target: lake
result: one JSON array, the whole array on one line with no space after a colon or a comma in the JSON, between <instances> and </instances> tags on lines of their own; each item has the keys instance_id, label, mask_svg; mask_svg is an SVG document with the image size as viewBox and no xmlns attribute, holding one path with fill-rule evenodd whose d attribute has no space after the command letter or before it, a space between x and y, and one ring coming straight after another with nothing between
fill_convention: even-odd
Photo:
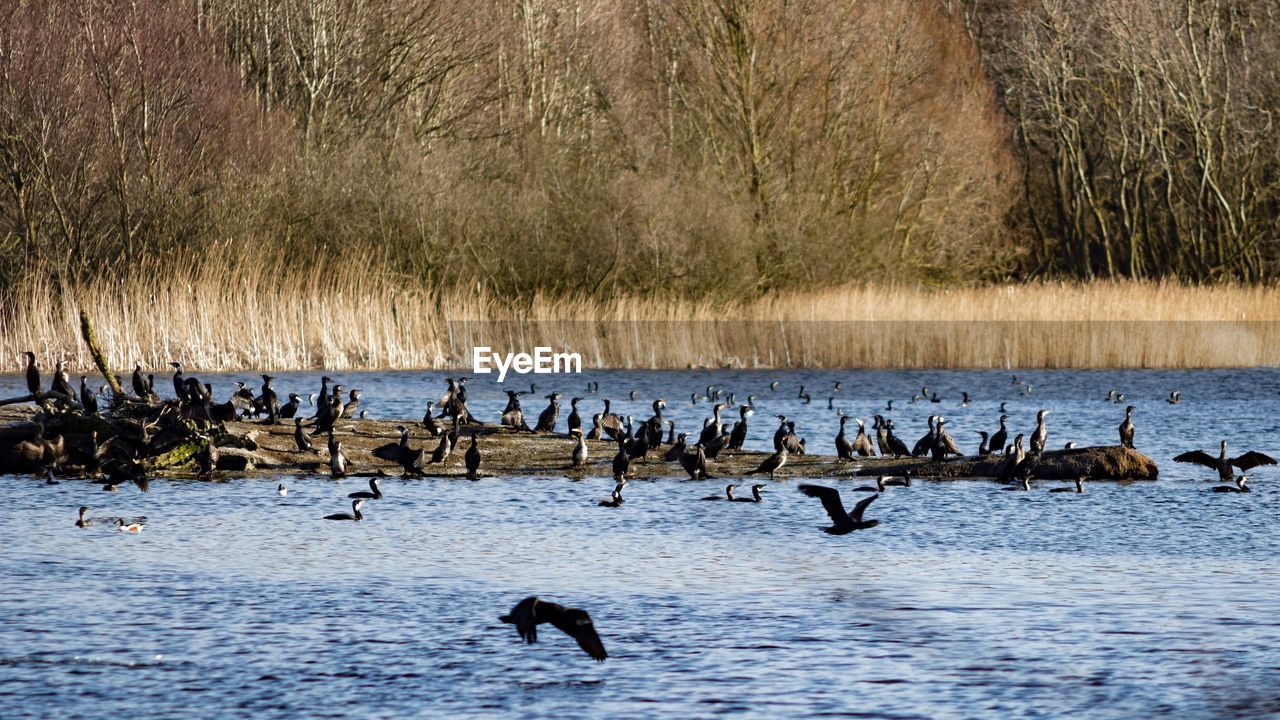
<instances>
[{"instance_id":1,"label":"lake","mask_svg":"<svg viewBox=\"0 0 1280 720\"><path fill-rule=\"evenodd\" d=\"M1047 492L1065 483L1037 483L1028 494L987 481L922 481L884 493L866 512L881 525L841 537L825 536L823 508L784 479L768 485L763 504L700 501L724 483L687 481L677 467L665 477L631 483L621 509L596 507L613 486L605 469L589 480L515 477L468 481L388 478L361 523L325 522L321 516L349 508L345 494L363 488L363 480L319 477L154 481L145 495L128 486L113 495L74 478L49 487L28 477L0 477L5 546L0 569L0 717L553 717L1139 717L1266 717L1280 714L1279 467L1257 468L1250 494L1211 494L1212 470L1171 462L1173 454L1230 440L1232 455L1252 449L1277 456L1279 371L1025 371L1032 393L995 371L594 371L572 376L508 377L507 387L540 386L523 404L534 417L553 388L569 396L581 395L586 424L606 396L641 422L655 396L665 397L679 430L698 429L710 405L688 397L712 384L756 401L748 447L768 450L779 412L795 419L812 452L832 455L838 408L861 417L890 415L908 445L923 435L928 414L943 413L961 447L976 450L978 429L994 431L1000 401L1007 402L1011 434L1033 430L1036 409L1049 408L1049 447L1115 443L1125 404L1135 404L1136 446L1161 465L1159 482L1090 482L1083 495ZM530 647L496 617L529 594L589 610L611 656L598 665L550 625ZM446 372L331 374L365 393L363 405L376 418L420 418L428 398L439 397ZM487 377L468 383L474 415L493 421L506 397ZM102 520L86 530L73 526L79 505L89 505L91 517L146 516L144 532L124 535ZM277 391L316 392L318 373L279 373ZM245 373L207 376L221 399L236 379L260 381ZM860 479L828 479L851 505ZM3 376L0 397L22 394L20 378ZM927 384L944 402L909 402ZM155 378L162 397L172 394L167 372ZM1103 399L1113 387L1127 396L1123 405ZM1181 405L1164 402L1171 390L1182 391Z\"/></svg>"}]
</instances>

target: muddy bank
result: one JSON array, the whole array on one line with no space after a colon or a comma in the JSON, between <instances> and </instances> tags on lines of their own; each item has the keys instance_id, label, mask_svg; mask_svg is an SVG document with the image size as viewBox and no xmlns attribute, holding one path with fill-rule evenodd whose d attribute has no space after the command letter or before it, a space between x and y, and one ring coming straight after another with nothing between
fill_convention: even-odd
<instances>
[{"instance_id":1,"label":"muddy bank","mask_svg":"<svg viewBox=\"0 0 1280 720\"><path fill-rule=\"evenodd\" d=\"M616 444L606 441L589 441L589 461L585 468L572 468L570 460L574 442L564 435L518 433L497 426L464 427L455 450L443 464L427 466L425 477L463 478L463 453L474 431L482 451L481 477L528 476L590 477L609 476ZM315 438L316 453L297 451L291 425L267 425L256 422L224 422L223 431L209 435L218 448L217 477L235 477L292 474L328 476L330 471L324 437ZM30 405L0 407L0 473L39 473L40 467L15 456L16 445L33 437L37 418L45 422L47 439L62 433L68 457L59 470L59 475L86 475L83 459L91 453L90 431L106 426L98 420L70 416L42 416ZM792 455L777 478L809 478L912 473L916 477L953 479L994 477L999 474L998 460L969 458L935 462L925 459L864 458L857 462L841 461L833 455ZM1084 474L1096 479L1155 480L1159 473L1155 462L1140 453L1120 447L1093 447L1047 452L1035 477L1068 480ZM401 467L373 455L374 449L398 440L398 424L410 428L410 447L433 449L440 442L416 422L376 420L339 420L334 430L349 461L348 475L400 475ZM145 464L148 478L189 477L197 474L200 448L181 444ZM765 452L726 452L708 466L712 477L741 478L769 455ZM668 445L631 464L634 478L684 476L679 464L660 461ZM811 446L822 442L814 437Z\"/></svg>"}]
</instances>

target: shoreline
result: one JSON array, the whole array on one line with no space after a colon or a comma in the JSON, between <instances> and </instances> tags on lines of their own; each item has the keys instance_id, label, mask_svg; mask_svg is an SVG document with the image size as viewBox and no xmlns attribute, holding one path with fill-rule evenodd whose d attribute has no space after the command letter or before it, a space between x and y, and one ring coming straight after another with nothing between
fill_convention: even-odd
<instances>
[{"instance_id":1,"label":"shoreline","mask_svg":"<svg viewBox=\"0 0 1280 720\"><path fill-rule=\"evenodd\" d=\"M858 285L719 302L657 297L621 297L608 300L535 298L527 301L413 290L370 278L352 292L332 293L304 282L246 298L237 291L182 278L149 286L71 288L63 293L44 286L13 288L0 307L0 343L15 352L0 358L0 373L22 369L17 353L30 348L45 368L61 357L80 370L92 367L79 332L81 311L93 322L106 365L126 371L138 363L155 368L180 359L191 371L436 370L468 366L476 346L490 346L494 352L528 352L539 346L581 355L583 368L652 369L724 368L1006 369L1235 368L1280 365L1280 293L1270 286L1196 286L1173 283L1046 283L940 288Z\"/></svg>"},{"instance_id":2,"label":"shoreline","mask_svg":"<svg viewBox=\"0 0 1280 720\"><path fill-rule=\"evenodd\" d=\"M441 466L429 466L422 479L465 479L463 456L474 430L482 455L480 479L509 476L563 477L574 480L612 479L611 461L618 445L609 440L589 441L588 465L573 469L570 456L575 442L564 434L532 434L492 425L462 427L455 449ZM709 478L696 482L734 480L742 484L810 478L849 478L910 473L916 478L946 480L971 479L992 480L1000 459L967 457L938 462L925 458L862 458L852 463L827 454L790 455L784 468L771 480L768 475L746 475L771 454L744 450L723 453L718 461L708 461ZM310 475L320 480L331 479L324 438L314 437L315 455L297 450L293 440L294 424L268 425L250 421L225 422L226 433L220 436L218 469L208 480L285 475ZM418 422L406 420L340 420L334 430L349 461L347 478L399 477L403 470L394 463L374 457L373 449L398 440L397 425L410 429L410 448L432 450L438 443ZM1100 481L1157 480L1157 463L1138 452L1106 446L1046 452L1036 477L1046 481L1067 481L1083 474ZM28 406L0 407L0 474L13 471L8 460L14 443L31 435L36 410ZM633 461L630 479L687 478L679 463L660 460L670 445L664 444L644 461ZM196 478L195 454L171 468L147 470L147 479ZM89 444L87 432L66 432L66 442L73 447ZM811 443L827 445L830 439L814 437ZM63 477L94 479L73 473Z\"/></svg>"}]
</instances>

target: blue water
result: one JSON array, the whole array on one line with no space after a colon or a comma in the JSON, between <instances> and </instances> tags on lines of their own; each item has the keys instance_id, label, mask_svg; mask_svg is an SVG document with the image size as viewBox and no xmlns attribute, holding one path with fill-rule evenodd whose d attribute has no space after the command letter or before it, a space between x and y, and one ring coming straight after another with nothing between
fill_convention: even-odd
<instances>
[{"instance_id":1,"label":"blue water","mask_svg":"<svg viewBox=\"0 0 1280 720\"><path fill-rule=\"evenodd\" d=\"M778 412L794 417L813 450L830 454L838 416L826 404L835 380L844 384L833 405L866 418L893 397L899 435L914 443L932 411L949 416L953 436L976 447L976 429L994 430L998 401L1008 401L1011 431L1031 432L1037 408L1049 408L1050 445L1113 443L1124 408L1102 400L1115 387L1136 407L1137 447L1161 463L1161 479L1153 483L1090 483L1085 495L1012 492L988 481L928 482L888 491L867 512L880 526L839 538L824 535L822 508L785 480L770 484L763 505L697 502L720 483L690 483L681 474L631 483L622 509L596 508L612 486L605 470L589 480L514 477L466 481L388 479L361 524L324 522L362 481L293 477L218 482L156 481L146 495L129 488L112 495L75 479L51 487L26 477L0 477L5 542L0 567L0 718L31 717L655 717L1268 717L1280 715L1279 468L1256 469L1250 495L1210 494L1211 471L1169 461L1175 453L1231 439L1231 450L1277 453L1279 371L1029 371L1030 397L1000 372L602 372L541 380L525 406L536 415L551 388L588 397L583 410L597 412L601 395L622 399L634 386L642 400L619 402L618 411L648 418L648 400L662 393L679 427L697 428L709 407L687 397L711 382L757 399L750 446L768 448ZM525 646L495 618L529 593L589 609L612 657L597 665L552 627L543 628L539 645ZM341 376L365 392L365 406L377 417L420 416L427 397L439 395L441 372ZM146 516L144 532L126 536L103 522L83 531L72 524L81 503L93 517ZM494 419L505 397L491 380L470 383L472 410L483 419ZM314 391L315 374L281 375L277 389ZM907 402L926 383L946 399L941 404ZM210 377L221 397L241 375ZM3 377L0 396L16 394L17 378ZM1181 406L1163 402L1173 388L1183 391ZM976 401L958 408L959 390L968 390ZM599 395L584 393L588 379L602 383ZM864 481L825 479L847 489ZM814 402L794 397L804 383Z\"/></svg>"}]
</instances>

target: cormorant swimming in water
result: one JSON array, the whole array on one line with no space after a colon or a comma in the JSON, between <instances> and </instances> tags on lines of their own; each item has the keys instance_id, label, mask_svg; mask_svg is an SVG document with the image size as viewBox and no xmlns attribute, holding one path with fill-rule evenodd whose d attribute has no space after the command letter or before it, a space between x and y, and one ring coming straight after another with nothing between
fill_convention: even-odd
<instances>
[{"instance_id":1,"label":"cormorant swimming in water","mask_svg":"<svg viewBox=\"0 0 1280 720\"><path fill-rule=\"evenodd\" d=\"M1061 487L1057 488L1053 488L1048 491L1051 493L1083 493L1084 491L1083 485L1086 478L1085 476L1078 476L1074 482L1074 487L1070 488L1065 488Z\"/></svg>"},{"instance_id":2,"label":"cormorant swimming in water","mask_svg":"<svg viewBox=\"0 0 1280 720\"><path fill-rule=\"evenodd\" d=\"M779 450L769 457L764 460L755 470L748 471L745 475L750 475L768 473L772 480L776 472L786 465L788 454L787 448L783 445Z\"/></svg>"},{"instance_id":3,"label":"cormorant swimming in water","mask_svg":"<svg viewBox=\"0 0 1280 720\"><path fill-rule=\"evenodd\" d=\"M624 480L616 484L611 496L609 500L602 500L598 502L598 506L603 507L620 507L623 503L622 490L627 481Z\"/></svg>"},{"instance_id":4,"label":"cormorant swimming in water","mask_svg":"<svg viewBox=\"0 0 1280 720\"><path fill-rule=\"evenodd\" d=\"M734 501L735 499L733 492L737 485L731 484L726 486L725 490L723 494L716 494L705 496L700 500L707 501L718 501L723 500Z\"/></svg>"},{"instance_id":5,"label":"cormorant swimming in water","mask_svg":"<svg viewBox=\"0 0 1280 720\"><path fill-rule=\"evenodd\" d=\"M1136 408L1131 405L1126 407L1125 418L1119 427L1119 433L1121 445L1132 450L1134 447L1133 441L1135 428L1131 418L1133 412Z\"/></svg>"},{"instance_id":6,"label":"cormorant swimming in water","mask_svg":"<svg viewBox=\"0 0 1280 720\"><path fill-rule=\"evenodd\" d=\"M471 443L464 455L464 463L466 470L466 478L473 480L479 480L478 472L481 461L481 456L477 442L477 434L472 431L471 438Z\"/></svg>"},{"instance_id":7,"label":"cormorant swimming in water","mask_svg":"<svg viewBox=\"0 0 1280 720\"><path fill-rule=\"evenodd\" d=\"M1031 475L1025 475L1020 479L1020 484L1016 486L1002 488L1007 491L1030 491L1030 487Z\"/></svg>"},{"instance_id":8,"label":"cormorant swimming in water","mask_svg":"<svg viewBox=\"0 0 1280 720\"><path fill-rule=\"evenodd\" d=\"M589 615L585 610L570 608L554 603L543 601L533 595L521 601L507 614L499 617L501 622L515 625L521 639L530 644L537 642L537 624L549 623L574 639L582 650L599 662L603 662L608 656Z\"/></svg>"},{"instance_id":9,"label":"cormorant swimming in water","mask_svg":"<svg viewBox=\"0 0 1280 720\"><path fill-rule=\"evenodd\" d=\"M348 495L348 499L363 499L367 500L376 499L382 499L383 495L380 490L379 485L379 479L373 476L369 481L370 490L353 492Z\"/></svg>"},{"instance_id":10,"label":"cormorant swimming in water","mask_svg":"<svg viewBox=\"0 0 1280 720\"><path fill-rule=\"evenodd\" d=\"M1246 493L1251 491L1246 485L1249 477L1242 475L1235 479L1237 484L1235 486L1229 485L1222 485L1211 488L1211 492L1226 493Z\"/></svg>"},{"instance_id":11,"label":"cormorant swimming in water","mask_svg":"<svg viewBox=\"0 0 1280 720\"><path fill-rule=\"evenodd\" d=\"M747 498L731 497L730 500L734 502L759 503L762 502L761 490L767 486L760 484L754 484L752 487L752 498Z\"/></svg>"},{"instance_id":12,"label":"cormorant swimming in water","mask_svg":"<svg viewBox=\"0 0 1280 720\"><path fill-rule=\"evenodd\" d=\"M889 479L888 476L879 476L876 480L876 487L866 486L861 486L853 489L852 492L885 492L886 488L886 481Z\"/></svg>"},{"instance_id":13,"label":"cormorant swimming in water","mask_svg":"<svg viewBox=\"0 0 1280 720\"><path fill-rule=\"evenodd\" d=\"M1255 451L1250 451L1234 458L1227 458L1227 439L1221 440L1220 457L1215 458L1202 451L1198 450L1187 452L1174 457L1175 462L1193 463L1217 469L1220 480L1231 481L1234 475L1233 466L1245 471L1263 465L1273 465L1278 464L1274 458Z\"/></svg>"},{"instance_id":14,"label":"cormorant swimming in water","mask_svg":"<svg viewBox=\"0 0 1280 720\"><path fill-rule=\"evenodd\" d=\"M360 510L365 502L365 499L355 499L352 503L352 513L341 513L326 516L322 519L340 521L363 521L363 516Z\"/></svg>"},{"instance_id":15,"label":"cormorant swimming in water","mask_svg":"<svg viewBox=\"0 0 1280 720\"><path fill-rule=\"evenodd\" d=\"M824 532L834 535L844 535L856 530L865 529L878 525L878 520L864 520L863 516L867 507L881 495L873 494L859 501L851 512L845 510L839 491L835 488L808 484L800 484L797 489L807 496L819 498L833 523L831 527L823 528Z\"/></svg>"},{"instance_id":16,"label":"cormorant swimming in water","mask_svg":"<svg viewBox=\"0 0 1280 720\"><path fill-rule=\"evenodd\" d=\"M88 511L87 507L81 506L79 510L78 518L75 524L76 527L81 528L90 527L93 521L85 516Z\"/></svg>"},{"instance_id":17,"label":"cormorant swimming in water","mask_svg":"<svg viewBox=\"0 0 1280 720\"><path fill-rule=\"evenodd\" d=\"M883 476L884 485L894 487L911 487L911 477L910 470L905 470L902 478L896 478L889 476Z\"/></svg>"}]
</instances>

